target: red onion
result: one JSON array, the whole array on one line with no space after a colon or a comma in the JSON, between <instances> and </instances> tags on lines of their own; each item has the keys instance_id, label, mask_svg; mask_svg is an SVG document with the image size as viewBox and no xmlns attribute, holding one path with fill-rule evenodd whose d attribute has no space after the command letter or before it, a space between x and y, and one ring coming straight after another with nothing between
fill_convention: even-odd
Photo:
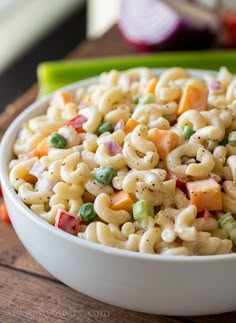
<instances>
[{"instance_id":1,"label":"red onion","mask_svg":"<svg viewBox=\"0 0 236 323\"><path fill-rule=\"evenodd\" d=\"M129 85L130 87L133 83L138 82L139 82L140 79L139 76L131 76L133 75L129 76Z\"/></svg>"},{"instance_id":2,"label":"red onion","mask_svg":"<svg viewBox=\"0 0 236 323\"><path fill-rule=\"evenodd\" d=\"M221 82L219 80L214 79L210 80L210 82L209 87L211 91L217 91L221 90Z\"/></svg>"},{"instance_id":3,"label":"red onion","mask_svg":"<svg viewBox=\"0 0 236 323\"><path fill-rule=\"evenodd\" d=\"M33 175L34 176L38 177L44 172L46 168L46 164L40 161L37 161L33 166L29 172L29 174Z\"/></svg>"},{"instance_id":4,"label":"red onion","mask_svg":"<svg viewBox=\"0 0 236 323\"><path fill-rule=\"evenodd\" d=\"M114 141L113 140L105 142L103 144L108 150L110 155L113 156L114 156L122 152L122 148Z\"/></svg>"},{"instance_id":5,"label":"red onion","mask_svg":"<svg viewBox=\"0 0 236 323\"><path fill-rule=\"evenodd\" d=\"M91 105L91 103L87 101L83 101L79 102L78 106L81 111L83 109L86 108Z\"/></svg>"},{"instance_id":6,"label":"red onion","mask_svg":"<svg viewBox=\"0 0 236 323\"><path fill-rule=\"evenodd\" d=\"M216 37L218 29L219 19L216 14L205 9L196 3L185 0L178 1L170 0L163 1L159 0L122 0L119 20L118 25L119 29L124 37L131 43L138 48L142 50L167 49L174 49L197 48L208 46Z\"/></svg>"},{"instance_id":7,"label":"red onion","mask_svg":"<svg viewBox=\"0 0 236 323\"><path fill-rule=\"evenodd\" d=\"M42 173L38 178L38 180L35 187L37 189L40 191L41 190L50 190L52 191L54 186L55 186L56 182L49 178L48 179L48 174L46 171Z\"/></svg>"},{"instance_id":8,"label":"red onion","mask_svg":"<svg viewBox=\"0 0 236 323\"><path fill-rule=\"evenodd\" d=\"M123 119L119 120L115 126L114 131L121 130L123 130L125 126Z\"/></svg>"}]
</instances>

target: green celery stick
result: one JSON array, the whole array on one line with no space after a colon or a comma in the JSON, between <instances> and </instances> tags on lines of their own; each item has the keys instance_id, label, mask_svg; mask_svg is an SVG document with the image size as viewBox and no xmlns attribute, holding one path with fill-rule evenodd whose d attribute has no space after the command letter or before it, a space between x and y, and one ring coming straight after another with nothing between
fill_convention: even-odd
<instances>
[{"instance_id":1,"label":"green celery stick","mask_svg":"<svg viewBox=\"0 0 236 323\"><path fill-rule=\"evenodd\" d=\"M112 69L123 70L137 66L156 67L163 67L180 66L186 68L195 68L202 69L217 70L222 66L226 66L231 72L236 73L236 50L209 50L207 51L175 52L166 52L151 54L141 54L112 57L107 57L91 59L80 59L64 61L65 60L42 62L38 67L37 72L39 84L44 90L40 93L46 94L60 87L74 82L83 79L97 75L104 71L108 71Z\"/></svg>"}]
</instances>

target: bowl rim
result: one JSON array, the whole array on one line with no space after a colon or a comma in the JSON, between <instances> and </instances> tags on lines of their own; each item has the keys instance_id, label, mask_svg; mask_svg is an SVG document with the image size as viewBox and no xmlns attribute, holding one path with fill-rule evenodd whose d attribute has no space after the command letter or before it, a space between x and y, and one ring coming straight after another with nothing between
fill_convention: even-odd
<instances>
[{"instance_id":1,"label":"bowl rim","mask_svg":"<svg viewBox=\"0 0 236 323\"><path fill-rule=\"evenodd\" d=\"M6 157L11 154L12 145L8 145L10 141L14 142L15 138L24 121L29 120L31 112L35 116L40 115L36 110L41 106L46 112L47 104L57 90L42 98L37 100L31 104L15 118L3 135L0 145L0 180L3 190L3 194L6 194L14 206L20 210L21 216L23 214L36 225L63 239L95 251L121 257L133 259L138 259L138 261L146 261L172 263L203 263L211 261L216 262L224 260L233 261L236 259L236 253L223 254L219 255L196 255L192 256L174 255L146 254L148 253L133 252L128 250L116 248L89 241L67 233L50 224L41 218L27 207L23 202L10 184L8 173L8 161ZM83 86L87 86L98 80L98 76L94 76L68 85L61 88L63 90L74 91ZM216 71L200 69L186 69L195 76L200 76L204 73L216 74ZM169 68L152 68L151 70L155 73L159 73ZM10 153L5 154L6 150Z\"/></svg>"}]
</instances>

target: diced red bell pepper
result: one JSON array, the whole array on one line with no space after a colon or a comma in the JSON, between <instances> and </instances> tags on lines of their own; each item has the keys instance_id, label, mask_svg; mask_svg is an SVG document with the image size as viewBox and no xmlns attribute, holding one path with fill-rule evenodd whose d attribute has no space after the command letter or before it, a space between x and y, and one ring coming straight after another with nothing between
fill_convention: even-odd
<instances>
[{"instance_id":1,"label":"diced red bell pepper","mask_svg":"<svg viewBox=\"0 0 236 323\"><path fill-rule=\"evenodd\" d=\"M79 230L79 225L81 220L79 216L78 215L69 213L62 209L58 209L57 212L55 220L55 226L64 231L73 235L77 235L77 234Z\"/></svg>"},{"instance_id":2,"label":"diced red bell pepper","mask_svg":"<svg viewBox=\"0 0 236 323\"><path fill-rule=\"evenodd\" d=\"M65 126L70 126L74 127L78 134L79 133L84 133L85 131L82 126L83 126L84 123L87 122L88 118L83 115L79 115L81 114L78 115L66 122Z\"/></svg>"},{"instance_id":3,"label":"diced red bell pepper","mask_svg":"<svg viewBox=\"0 0 236 323\"><path fill-rule=\"evenodd\" d=\"M11 221L7 210L6 205L5 203L1 203L0 208L0 217L4 222L11 223Z\"/></svg>"},{"instance_id":4,"label":"diced red bell pepper","mask_svg":"<svg viewBox=\"0 0 236 323\"><path fill-rule=\"evenodd\" d=\"M186 188L186 184L189 180L187 176L181 175L171 174L167 174L166 179L172 179L176 180L176 187L181 188L179 189L184 189Z\"/></svg>"},{"instance_id":5,"label":"diced red bell pepper","mask_svg":"<svg viewBox=\"0 0 236 323\"><path fill-rule=\"evenodd\" d=\"M202 211L198 212L197 217L203 217L205 219L214 217L214 215L206 209L205 209Z\"/></svg>"}]
</instances>

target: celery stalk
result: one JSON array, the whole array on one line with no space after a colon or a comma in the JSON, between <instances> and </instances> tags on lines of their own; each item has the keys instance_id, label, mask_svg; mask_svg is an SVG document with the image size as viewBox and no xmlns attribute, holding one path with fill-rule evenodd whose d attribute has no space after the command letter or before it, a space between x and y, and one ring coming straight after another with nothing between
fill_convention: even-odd
<instances>
[{"instance_id":1,"label":"celery stalk","mask_svg":"<svg viewBox=\"0 0 236 323\"><path fill-rule=\"evenodd\" d=\"M97 75L104 71L108 71L112 69L123 70L137 66L156 67L162 67L181 66L185 68L194 68L214 70L218 70L221 66L225 66L230 69L231 72L236 73L236 50L222 51L224 50L210 50L208 51L174 52L164 52L156 54L140 54L124 56L96 58L94 59L80 59L64 61L53 61L43 62L38 65L37 74L40 87L44 87L44 94L60 87L74 82L83 79ZM46 92L45 89L49 89Z\"/></svg>"},{"instance_id":2,"label":"celery stalk","mask_svg":"<svg viewBox=\"0 0 236 323\"><path fill-rule=\"evenodd\" d=\"M218 221L220 225L227 233L229 237L236 246L236 222L234 218L230 212L228 212L219 218Z\"/></svg>"}]
</instances>

